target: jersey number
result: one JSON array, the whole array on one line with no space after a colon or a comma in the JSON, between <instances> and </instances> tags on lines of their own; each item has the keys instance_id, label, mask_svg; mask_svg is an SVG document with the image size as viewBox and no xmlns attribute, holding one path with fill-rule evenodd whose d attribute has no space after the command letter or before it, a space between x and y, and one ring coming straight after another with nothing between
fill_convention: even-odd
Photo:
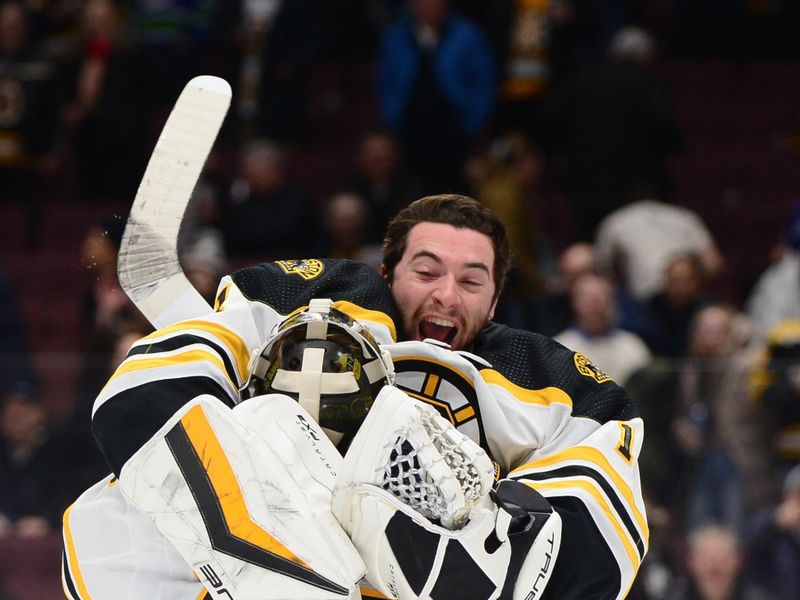
<instances>
[{"instance_id":1,"label":"jersey number","mask_svg":"<svg viewBox=\"0 0 800 600\"><path fill-rule=\"evenodd\" d=\"M633 430L631 426L626 423L619 423L621 430L619 444L616 451L630 464L632 460L632 454L631 450L633 441Z\"/></svg>"}]
</instances>

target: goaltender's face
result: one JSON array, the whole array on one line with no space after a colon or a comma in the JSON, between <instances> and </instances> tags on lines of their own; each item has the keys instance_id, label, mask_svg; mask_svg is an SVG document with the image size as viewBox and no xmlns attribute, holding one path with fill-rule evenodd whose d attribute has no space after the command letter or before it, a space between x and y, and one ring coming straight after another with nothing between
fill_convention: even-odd
<instances>
[{"instance_id":1,"label":"goaltender's face","mask_svg":"<svg viewBox=\"0 0 800 600\"><path fill-rule=\"evenodd\" d=\"M407 338L415 341L430 337L447 343L455 350L467 349L488 320L493 317L496 301L493 274L494 250L490 237L469 228L456 228L447 224L424 222L416 225L409 231L405 251L391 275L384 271L401 314Z\"/></svg>"}]
</instances>

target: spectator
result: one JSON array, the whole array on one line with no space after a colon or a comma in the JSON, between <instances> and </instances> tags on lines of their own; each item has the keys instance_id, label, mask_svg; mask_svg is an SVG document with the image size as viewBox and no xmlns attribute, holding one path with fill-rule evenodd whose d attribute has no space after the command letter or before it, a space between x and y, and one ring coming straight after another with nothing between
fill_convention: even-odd
<instances>
[{"instance_id":1,"label":"spectator","mask_svg":"<svg viewBox=\"0 0 800 600\"><path fill-rule=\"evenodd\" d=\"M83 7L81 23L82 45L74 56L62 69L63 84L66 105L62 112L63 136L71 142L65 147L73 151L76 164L78 191L80 199L102 203L127 200L134 197L146 163L148 136L147 111L142 110L142 90L147 88L141 67L125 38L125 25L121 8L111 0L88 0ZM61 160L70 160L72 156L65 154Z\"/></svg>"},{"instance_id":2,"label":"spectator","mask_svg":"<svg viewBox=\"0 0 800 600\"><path fill-rule=\"evenodd\" d=\"M83 241L81 258L90 278L90 288L84 304L83 329L87 336L84 350L96 359L104 360L119 332L126 327L126 322L137 318L139 313L120 286L117 276L117 258L125 224L119 217L114 216L88 228ZM92 394L96 395L103 384L104 378ZM103 378L107 369L103 367Z\"/></svg>"},{"instance_id":3,"label":"spectator","mask_svg":"<svg viewBox=\"0 0 800 600\"><path fill-rule=\"evenodd\" d=\"M204 61L210 54L211 38L221 29L220 25L225 23L221 8L228 3L214 0L133 0L122 4L130 15L130 27L138 60L147 75L147 83L136 98L163 112L169 111L185 82L194 75L206 72Z\"/></svg>"},{"instance_id":4,"label":"spectator","mask_svg":"<svg viewBox=\"0 0 800 600\"><path fill-rule=\"evenodd\" d=\"M485 19L499 68L499 105L495 113L497 133L521 132L538 140L541 130L541 107L551 89L558 86L575 67L579 53L596 56L601 29L601 12L596 4L571 0L555 0L548 2L520 2L516 0L494 0Z\"/></svg>"},{"instance_id":5,"label":"spectator","mask_svg":"<svg viewBox=\"0 0 800 600\"><path fill-rule=\"evenodd\" d=\"M382 250L380 244L368 243L367 228L370 222L370 210L364 198L354 193L343 192L333 195L328 201L324 210L324 216L323 227L325 234L320 255L332 258L344 258L356 260L370 265L379 270L382 260Z\"/></svg>"},{"instance_id":6,"label":"spectator","mask_svg":"<svg viewBox=\"0 0 800 600\"><path fill-rule=\"evenodd\" d=\"M66 492L58 485L59 475L64 470L64 463L60 462L60 453L48 426L46 413L31 387L19 387L4 391L0 403L0 538L10 535L25 537L40 537L51 531L60 521L61 513L66 507ZM70 488L73 492L81 488L79 483L77 488Z\"/></svg>"},{"instance_id":7,"label":"spectator","mask_svg":"<svg viewBox=\"0 0 800 600\"><path fill-rule=\"evenodd\" d=\"M651 68L656 57L655 43L650 34L640 29L623 28L610 42L607 60L595 66L585 68L549 98L544 120L547 126L544 136L549 153L565 159L566 179L579 234L585 240L593 239L598 225L605 215L641 197L667 197L671 189L666 163L667 158L683 149L682 137L668 103L664 85Z\"/></svg>"},{"instance_id":8,"label":"spectator","mask_svg":"<svg viewBox=\"0 0 800 600\"><path fill-rule=\"evenodd\" d=\"M424 194L421 181L405 168L395 139L390 133L383 131L373 131L364 135L359 143L356 155L356 170L343 182L342 189L354 192L365 199L370 209L371 216L367 236L370 242L381 243L383 235L390 218L409 203Z\"/></svg>"},{"instance_id":9,"label":"spectator","mask_svg":"<svg viewBox=\"0 0 800 600\"><path fill-rule=\"evenodd\" d=\"M494 140L485 156L471 159L469 170L471 175L472 195L496 212L507 225L513 259L513 266L505 292L497 308L497 319L513 327L537 330L543 296L555 277L555 259L551 254L549 241L533 208L534 200L542 168L541 153L523 136L516 133Z\"/></svg>"},{"instance_id":10,"label":"spectator","mask_svg":"<svg viewBox=\"0 0 800 600\"><path fill-rule=\"evenodd\" d=\"M776 259L759 277L750 293L746 303L747 310L755 325L757 335L762 339L766 338L767 333L780 322L790 319L800 319L800 202L792 210L791 216L776 253Z\"/></svg>"},{"instance_id":11,"label":"spectator","mask_svg":"<svg viewBox=\"0 0 800 600\"><path fill-rule=\"evenodd\" d=\"M689 351L688 344L691 324L699 310L710 303L707 287L706 276L699 258L693 254L672 256L665 268L666 279L664 289L651 299L646 305L647 312L640 321L640 334L653 352L661 356L682 357Z\"/></svg>"},{"instance_id":12,"label":"spectator","mask_svg":"<svg viewBox=\"0 0 800 600\"><path fill-rule=\"evenodd\" d=\"M0 269L0 390L8 389L19 383L32 385L34 381L28 350L28 345L19 306L14 282Z\"/></svg>"},{"instance_id":13,"label":"spectator","mask_svg":"<svg viewBox=\"0 0 800 600\"><path fill-rule=\"evenodd\" d=\"M498 21L503 21L501 34L496 33L492 36L501 69L499 91L499 105L495 116L498 132L503 133L514 131L534 136L538 133L537 123L541 100L549 90L551 73L550 56L552 37L556 17L568 18L572 8L570 3L559 0L552 3L498 2Z\"/></svg>"},{"instance_id":14,"label":"spectator","mask_svg":"<svg viewBox=\"0 0 800 600\"><path fill-rule=\"evenodd\" d=\"M487 124L495 91L495 75L492 57L485 35L479 28L451 9L449 0L408 0L409 13L390 27L383 37L378 68L378 94L380 106L385 121L400 139L410 167L423 179L429 188L438 192L452 191L461 185L461 169L471 145Z\"/></svg>"},{"instance_id":15,"label":"spectator","mask_svg":"<svg viewBox=\"0 0 800 600\"><path fill-rule=\"evenodd\" d=\"M683 584L667 596L667 600L769 600L769 596L759 589L744 582L742 575L743 556L739 541L735 533L729 529L715 524L708 524L693 530L689 533L687 542L688 546L687 564L688 578Z\"/></svg>"},{"instance_id":16,"label":"spectator","mask_svg":"<svg viewBox=\"0 0 800 600\"><path fill-rule=\"evenodd\" d=\"M588 273L579 277L572 286L570 293L571 305L576 319L569 328L556 335L555 339L572 350L579 352L590 358L594 364L623 386L634 372L648 364L651 358L650 352L642 340L635 334L615 326L616 315L613 284L604 277Z\"/></svg>"},{"instance_id":17,"label":"spectator","mask_svg":"<svg viewBox=\"0 0 800 600\"><path fill-rule=\"evenodd\" d=\"M305 189L287 174L285 153L275 144L265 140L257 140L247 144L242 151L238 173L230 188L227 204L224 208L223 227L226 248L235 258L255 257L261 260L296 258L306 255L307 241L319 239L319 218Z\"/></svg>"},{"instance_id":18,"label":"spectator","mask_svg":"<svg viewBox=\"0 0 800 600\"><path fill-rule=\"evenodd\" d=\"M108 469L104 459L96 446L90 428L92 403L94 399L107 380L113 361L112 357L117 338L129 330L150 329L149 325L120 287L117 276L117 257L125 223L118 218L113 217L87 228L81 250L81 259L89 277L89 288L84 299L81 329L85 337L80 341L81 367L78 396L69 413L60 425L58 434L62 444L62 452L72 465L71 476L78 488L70 488L77 491L97 480Z\"/></svg>"},{"instance_id":19,"label":"spectator","mask_svg":"<svg viewBox=\"0 0 800 600\"><path fill-rule=\"evenodd\" d=\"M197 289L210 305L214 305L218 281L229 270L224 235L220 227L222 218L217 185L207 178L201 178L194 190L184 215L178 238L178 256L184 271L193 286Z\"/></svg>"},{"instance_id":20,"label":"spectator","mask_svg":"<svg viewBox=\"0 0 800 600\"><path fill-rule=\"evenodd\" d=\"M223 204L220 190L224 188L229 182L223 173L224 169L220 168L219 156L212 154L208 161L215 163L216 168L212 167L212 173L203 173L196 184L189 202L185 210L178 237L178 254L182 253L198 239L208 236L222 236L221 228L223 217Z\"/></svg>"},{"instance_id":21,"label":"spectator","mask_svg":"<svg viewBox=\"0 0 800 600\"><path fill-rule=\"evenodd\" d=\"M774 598L800 598L800 462L788 472L783 482L782 497L777 505L761 511L749 519L746 532L747 574L749 579L772 594Z\"/></svg>"},{"instance_id":22,"label":"spectator","mask_svg":"<svg viewBox=\"0 0 800 600\"><path fill-rule=\"evenodd\" d=\"M306 112L306 93L312 67L320 54L326 32L323 26L326 12L331 9L324 3L317 3L312 0L277 0L266 2L236 0L218 3L227 11L234 14L225 18L237 22L240 56L234 99L241 131L246 139L253 137L267 138L286 145L298 142L307 131Z\"/></svg>"},{"instance_id":23,"label":"spectator","mask_svg":"<svg viewBox=\"0 0 800 600\"><path fill-rule=\"evenodd\" d=\"M604 218L597 231L596 244L597 268L603 273L613 277L628 289L637 300L647 301L664 289L667 265L676 255L693 253L697 255L707 277L711 280L720 274L724 267L724 261L709 231L697 214L690 210L657 200L643 199L618 209Z\"/></svg>"},{"instance_id":24,"label":"spectator","mask_svg":"<svg viewBox=\"0 0 800 600\"><path fill-rule=\"evenodd\" d=\"M180 255L180 259L185 275L192 285L210 305L214 305L218 284L222 276L228 272L228 264L223 239L221 233L212 229L207 229L195 236L191 243Z\"/></svg>"},{"instance_id":25,"label":"spectator","mask_svg":"<svg viewBox=\"0 0 800 600\"><path fill-rule=\"evenodd\" d=\"M54 117L57 112L53 87L55 71L53 66L38 53L31 37L29 12L22 1L9 1L0 4L0 113L0 188L3 201L15 201L25 204L31 203L47 157L52 151L56 121Z\"/></svg>"},{"instance_id":26,"label":"spectator","mask_svg":"<svg viewBox=\"0 0 800 600\"><path fill-rule=\"evenodd\" d=\"M628 600L663 600L676 584L676 533L675 521L670 510L663 506L653 502L648 489L643 489L647 512L650 534L648 552L644 559L628 596ZM648 432L646 438L650 438L652 434Z\"/></svg>"},{"instance_id":27,"label":"spectator","mask_svg":"<svg viewBox=\"0 0 800 600\"><path fill-rule=\"evenodd\" d=\"M536 331L552 336L568 328L574 320L570 297L570 291L578 278L587 273L597 273L594 246L586 242L577 242L566 247L558 257L558 273L554 281L547 286L547 292L542 301L541 315ZM650 317L645 306L633 298L624 286L604 275L614 286L614 301L617 311L617 327L638 333L642 330L641 323L649 322Z\"/></svg>"},{"instance_id":28,"label":"spectator","mask_svg":"<svg viewBox=\"0 0 800 600\"><path fill-rule=\"evenodd\" d=\"M779 470L785 471L800 460L800 388L800 379L797 374L800 370L800 319L790 319L781 322L770 330L759 361L754 370L751 381L753 385L752 392L756 405L767 422L767 436L774 461Z\"/></svg>"},{"instance_id":29,"label":"spectator","mask_svg":"<svg viewBox=\"0 0 800 600\"><path fill-rule=\"evenodd\" d=\"M591 244L584 242L579 242L569 246L561 252L558 258L558 272L552 286L548 290L542 302L541 316L538 325L534 330L545 335L553 336L568 327L573 321L574 317L570 303L570 293L574 284L581 275L594 272L594 248Z\"/></svg>"},{"instance_id":30,"label":"spectator","mask_svg":"<svg viewBox=\"0 0 800 600\"><path fill-rule=\"evenodd\" d=\"M680 407L680 377L681 361L672 358L655 356L646 366L631 375L625 388L635 401L647 426L647 434L644 438L640 458L642 466L642 489L648 504L648 514L665 515L665 519L672 523L679 522L684 506L685 485L682 475L687 471L685 455L680 449L674 436L672 426Z\"/></svg>"},{"instance_id":31,"label":"spectator","mask_svg":"<svg viewBox=\"0 0 800 600\"><path fill-rule=\"evenodd\" d=\"M683 454L672 457L684 466L682 475L687 485L685 496L687 522L690 529L711 521L720 522L738 532L742 530L746 511L757 502L763 502L764 488L769 486L770 464L764 449L763 429L751 404L746 383L753 357L747 345L753 332L744 315L727 306L716 304L702 309L693 321L690 334L689 357L684 361L678 374L679 403L672 426L677 446Z\"/></svg>"}]
</instances>

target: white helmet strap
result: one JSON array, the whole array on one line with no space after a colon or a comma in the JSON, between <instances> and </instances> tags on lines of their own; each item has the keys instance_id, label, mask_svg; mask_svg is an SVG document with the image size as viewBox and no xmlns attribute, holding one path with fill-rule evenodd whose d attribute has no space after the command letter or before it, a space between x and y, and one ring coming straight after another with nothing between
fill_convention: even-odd
<instances>
[{"instance_id":1,"label":"white helmet strap","mask_svg":"<svg viewBox=\"0 0 800 600\"><path fill-rule=\"evenodd\" d=\"M303 349L303 358L301 371L294 371L278 370L272 383L272 389L279 391L297 393L299 404L319 423L319 405L322 394L338 394L353 393L359 390L358 384L352 372L330 373L322 371L325 352L323 348L312 348Z\"/></svg>"}]
</instances>

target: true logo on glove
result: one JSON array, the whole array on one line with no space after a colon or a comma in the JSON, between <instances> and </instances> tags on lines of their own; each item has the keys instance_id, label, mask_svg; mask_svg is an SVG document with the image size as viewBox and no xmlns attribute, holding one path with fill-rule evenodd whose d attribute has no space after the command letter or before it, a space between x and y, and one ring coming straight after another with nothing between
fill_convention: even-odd
<instances>
[{"instance_id":1,"label":"true logo on glove","mask_svg":"<svg viewBox=\"0 0 800 600\"><path fill-rule=\"evenodd\" d=\"M540 597L540 593L544 590L543 586L540 590L540 582L547 581L547 576L551 566L555 540L555 534L551 534L551 536L547 539L550 549L545 555L545 561L541 568L539 573L530 592L525 596L525 600L535 600Z\"/></svg>"}]
</instances>

